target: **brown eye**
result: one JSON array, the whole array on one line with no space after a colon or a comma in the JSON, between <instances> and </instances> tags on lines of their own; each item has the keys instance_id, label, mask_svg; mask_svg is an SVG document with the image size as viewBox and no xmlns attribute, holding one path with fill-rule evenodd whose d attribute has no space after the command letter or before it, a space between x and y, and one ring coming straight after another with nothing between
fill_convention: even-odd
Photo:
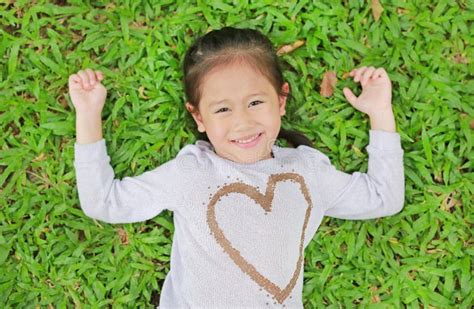
<instances>
[{"instance_id":1,"label":"brown eye","mask_svg":"<svg viewBox=\"0 0 474 309\"><path fill-rule=\"evenodd\" d=\"M214 113L219 113L224 110L228 108L222 108L218 110Z\"/></svg>"},{"instance_id":2,"label":"brown eye","mask_svg":"<svg viewBox=\"0 0 474 309\"><path fill-rule=\"evenodd\" d=\"M264 103L261 101L257 100L250 103L251 104L256 102L260 103Z\"/></svg>"}]
</instances>

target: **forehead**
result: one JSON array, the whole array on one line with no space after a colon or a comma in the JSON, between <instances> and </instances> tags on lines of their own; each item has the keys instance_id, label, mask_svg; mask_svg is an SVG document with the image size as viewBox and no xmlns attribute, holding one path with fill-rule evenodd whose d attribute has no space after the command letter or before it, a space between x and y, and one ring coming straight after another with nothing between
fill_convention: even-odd
<instances>
[{"instance_id":1,"label":"forehead","mask_svg":"<svg viewBox=\"0 0 474 309\"><path fill-rule=\"evenodd\" d=\"M275 91L273 87L266 77L260 71L245 63L238 62L231 64L217 67L209 72L204 79L201 86L202 94L201 101L207 105L217 101L228 99L242 99L250 94L257 93L262 93L270 96Z\"/></svg>"}]
</instances>

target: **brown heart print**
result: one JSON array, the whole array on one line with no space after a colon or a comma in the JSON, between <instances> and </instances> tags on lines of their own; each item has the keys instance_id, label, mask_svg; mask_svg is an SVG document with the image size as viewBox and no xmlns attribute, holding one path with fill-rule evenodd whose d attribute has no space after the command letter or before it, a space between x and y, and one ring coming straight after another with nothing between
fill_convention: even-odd
<instances>
[{"instance_id":1,"label":"brown heart print","mask_svg":"<svg viewBox=\"0 0 474 309\"><path fill-rule=\"evenodd\" d=\"M227 185L217 191L215 195L210 200L207 211L207 222L212 234L218 243L230 257L238 267L260 286L273 295L280 304L288 297L295 285L302 266L304 256L303 249L306 228L308 223L312 208L312 203L309 191L302 176L296 173L281 173L277 174L273 174L269 177L265 194L261 194L255 187L239 182ZM294 272L287 285L282 289L259 272L253 265L248 262L232 244L224 234L217 221L215 209L217 204L222 197L226 196L230 193L239 193L244 194L251 198L267 212L272 212L272 204L276 183L288 180L300 184L300 189L307 203L307 207L304 222L301 233L301 238L299 248L299 257L296 264Z\"/></svg>"}]
</instances>

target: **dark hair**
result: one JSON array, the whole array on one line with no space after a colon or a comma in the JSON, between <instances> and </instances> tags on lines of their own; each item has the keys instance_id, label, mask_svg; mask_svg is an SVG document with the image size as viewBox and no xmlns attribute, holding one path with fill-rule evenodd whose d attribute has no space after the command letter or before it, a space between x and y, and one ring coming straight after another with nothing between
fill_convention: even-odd
<instances>
[{"instance_id":1,"label":"dark hair","mask_svg":"<svg viewBox=\"0 0 474 309\"><path fill-rule=\"evenodd\" d=\"M257 30L249 29L241 29L230 27L225 27L219 30L214 30L197 39L194 43L187 51L185 56L183 65L184 75L184 88L187 100L193 107L195 111L199 111L199 103L201 96L201 85L205 75L210 71L217 66L231 63L234 61L243 60L254 68L258 70L265 76L275 89L279 96L291 96L291 94L283 92L282 88L284 81L280 63L277 55L270 40L264 35ZM284 129L281 127L277 138L284 138L294 149L300 145L306 145L312 147L312 143L306 136L299 132ZM204 133L199 132L199 138L209 142L208 136Z\"/></svg>"}]
</instances>

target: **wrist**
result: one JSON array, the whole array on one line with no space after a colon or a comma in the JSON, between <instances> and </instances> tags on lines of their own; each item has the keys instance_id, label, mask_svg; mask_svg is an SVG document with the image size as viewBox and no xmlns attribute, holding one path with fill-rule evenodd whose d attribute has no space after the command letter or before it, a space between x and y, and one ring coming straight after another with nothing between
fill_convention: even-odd
<instances>
[{"instance_id":1,"label":"wrist","mask_svg":"<svg viewBox=\"0 0 474 309\"><path fill-rule=\"evenodd\" d=\"M102 114L101 111L93 110L77 110L76 108L76 118L101 118Z\"/></svg>"},{"instance_id":2,"label":"wrist","mask_svg":"<svg viewBox=\"0 0 474 309\"><path fill-rule=\"evenodd\" d=\"M86 112L88 113L76 113L76 144L87 144L96 142L102 139L102 121L100 113L92 113Z\"/></svg>"},{"instance_id":3,"label":"wrist","mask_svg":"<svg viewBox=\"0 0 474 309\"><path fill-rule=\"evenodd\" d=\"M372 113L369 116L372 131L373 130L380 130L390 132L396 132L396 128L394 115L393 111L390 107L389 109L383 110L379 110Z\"/></svg>"}]
</instances>

